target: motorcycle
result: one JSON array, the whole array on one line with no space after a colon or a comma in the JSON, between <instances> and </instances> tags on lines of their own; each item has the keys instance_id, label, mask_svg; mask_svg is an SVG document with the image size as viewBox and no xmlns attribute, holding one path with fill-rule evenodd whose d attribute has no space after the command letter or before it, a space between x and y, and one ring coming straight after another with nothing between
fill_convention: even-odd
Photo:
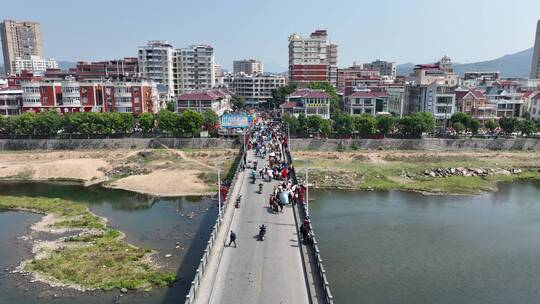
<instances>
[{"instance_id":1,"label":"motorcycle","mask_svg":"<svg viewBox=\"0 0 540 304\"><path fill-rule=\"evenodd\" d=\"M241 199L241 195L238 195L240 196L236 199L235 204L235 208L239 208L240 206Z\"/></svg>"},{"instance_id":2,"label":"motorcycle","mask_svg":"<svg viewBox=\"0 0 540 304\"><path fill-rule=\"evenodd\" d=\"M256 171L254 170L253 169L251 173L252 183L255 184L256 176Z\"/></svg>"},{"instance_id":3,"label":"motorcycle","mask_svg":"<svg viewBox=\"0 0 540 304\"><path fill-rule=\"evenodd\" d=\"M259 234L258 236L260 241L264 241L265 236L266 232L266 224L265 226L264 224L259 227Z\"/></svg>"},{"instance_id":4,"label":"motorcycle","mask_svg":"<svg viewBox=\"0 0 540 304\"><path fill-rule=\"evenodd\" d=\"M259 185L259 194L262 194L263 190L263 185L261 182Z\"/></svg>"}]
</instances>

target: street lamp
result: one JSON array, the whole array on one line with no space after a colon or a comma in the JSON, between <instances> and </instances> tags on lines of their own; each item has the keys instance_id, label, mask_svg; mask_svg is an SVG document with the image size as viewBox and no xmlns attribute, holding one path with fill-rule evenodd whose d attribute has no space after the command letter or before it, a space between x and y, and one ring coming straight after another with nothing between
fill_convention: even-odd
<instances>
[{"instance_id":1,"label":"street lamp","mask_svg":"<svg viewBox=\"0 0 540 304\"><path fill-rule=\"evenodd\" d=\"M306 181L306 202L305 206L306 212L306 216L309 216L309 178L308 171L309 161L305 161L305 165Z\"/></svg>"},{"instance_id":2,"label":"street lamp","mask_svg":"<svg viewBox=\"0 0 540 304\"><path fill-rule=\"evenodd\" d=\"M226 157L221 159L216 160L217 175L218 195L218 216L220 220L222 217L222 212L221 193L221 187L220 168L220 163L225 160L230 159L230 157Z\"/></svg>"}]
</instances>

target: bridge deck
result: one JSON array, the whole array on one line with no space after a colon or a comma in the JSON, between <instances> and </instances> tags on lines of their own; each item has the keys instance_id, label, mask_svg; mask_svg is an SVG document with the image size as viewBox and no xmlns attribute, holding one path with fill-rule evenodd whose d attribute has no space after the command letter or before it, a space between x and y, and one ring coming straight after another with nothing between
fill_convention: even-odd
<instances>
[{"instance_id":1,"label":"bridge deck","mask_svg":"<svg viewBox=\"0 0 540 304\"><path fill-rule=\"evenodd\" d=\"M283 213L273 214L269 208L268 200L276 181L269 183L263 182L264 186L263 194L258 194L258 185L262 180L258 178L255 184L251 184L251 178L245 177L241 190L242 199L241 208L236 210L230 227L237 235L237 248L231 247L226 247L223 252L209 300L210 303L309 303L309 299L295 224L293 212L291 206L285 206ZM257 241L258 227L264 223L268 228L266 237L263 242ZM254 159L254 154L250 151L247 159ZM267 163L258 158L261 165Z\"/></svg>"}]
</instances>

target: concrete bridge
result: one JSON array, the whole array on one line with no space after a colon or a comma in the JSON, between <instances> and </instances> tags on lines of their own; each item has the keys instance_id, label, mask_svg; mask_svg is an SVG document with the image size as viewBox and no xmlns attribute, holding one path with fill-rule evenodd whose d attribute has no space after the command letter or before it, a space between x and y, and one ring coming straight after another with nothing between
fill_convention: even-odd
<instances>
[{"instance_id":1,"label":"concrete bridge","mask_svg":"<svg viewBox=\"0 0 540 304\"><path fill-rule=\"evenodd\" d=\"M238 171L229 191L222 218L217 220L186 301L188 303L333 303L332 296L315 240L315 246L305 246L299 238L299 224L303 215L303 207L284 206L283 213L273 214L269 208L269 197L278 181L264 182L263 194L258 193L260 178L253 184L249 175L250 170ZM262 224L266 224L268 228L265 241L257 241L258 227ZM235 231L237 248L227 246L230 230ZM241 208L234 208L234 201L241 194ZM248 160L257 158L253 152L248 151ZM267 162L259 157L258 162L263 167Z\"/></svg>"}]
</instances>

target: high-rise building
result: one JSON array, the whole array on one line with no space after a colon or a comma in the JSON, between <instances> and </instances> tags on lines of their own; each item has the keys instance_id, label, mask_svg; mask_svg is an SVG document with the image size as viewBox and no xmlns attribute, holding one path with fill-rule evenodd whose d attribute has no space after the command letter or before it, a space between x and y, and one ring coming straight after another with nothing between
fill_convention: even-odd
<instances>
[{"instance_id":1,"label":"high-rise building","mask_svg":"<svg viewBox=\"0 0 540 304\"><path fill-rule=\"evenodd\" d=\"M538 20L537 25L535 40L533 55L531 69L531 73L530 78L535 79L540 79L540 20Z\"/></svg>"},{"instance_id":2,"label":"high-rise building","mask_svg":"<svg viewBox=\"0 0 540 304\"><path fill-rule=\"evenodd\" d=\"M244 60L239 60L233 61L233 73L236 74L243 73L249 75L263 74L263 64L262 62L255 59L242 59Z\"/></svg>"},{"instance_id":3,"label":"high-rise building","mask_svg":"<svg viewBox=\"0 0 540 304\"><path fill-rule=\"evenodd\" d=\"M155 81L158 85L157 87L162 99L163 98L170 100L174 92L173 58L174 50L172 46L167 41L157 40L152 40L145 46L138 47L138 60L139 70L143 78Z\"/></svg>"},{"instance_id":4,"label":"high-rise building","mask_svg":"<svg viewBox=\"0 0 540 304\"><path fill-rule=\"evenodd\" d=\"M389 62L378 59L370 63L367 63L363 65L364 69L380 70L379 71L381 76L386 76L392 79L396 79L396 63L394 62Z\"/></svg>"},{"instance_id":5,"label":"high-rise building","mask_svg":"<svg viewBox=\"0 0 540 304\"><path fill-rule=\"evenodd\" d=\"M41 40L40 24L36 22L5 20L0 24L0 31L2 43L4 63L7 75L14 74L15 72L15 60L18 58L25 60L29 59L33 56L43 57L43 53L42 49Z\"/></svg>"},{"instance_id":6,"label":"high-rise building","mask_svg":"<svg viewBox=\"0 0 540 304\"><path fill-rule=\"evenodd\" d=\"M181 94L189 92L207 90L212 89L215 85L214 48L209 45L192 45L186 48L176 49L174 55L173 61L174 85L174 92L177 96Z\"/></svg>"},{"instance_id":7,"label":"high-rise building","mask_svg":"<svg viewBox=\"0 0 540 304\"><path fill-rule=\"evenodd\" d=\"M333 86L337 86L337 54L338 52L336 44L331 44L326 30L317 30L311 34L309 38L304 38L297 34L289 35L289 79L297 84L301 87L305 87L309 82L326 81L330 82Z\"/></svg>"}]
</instances>

